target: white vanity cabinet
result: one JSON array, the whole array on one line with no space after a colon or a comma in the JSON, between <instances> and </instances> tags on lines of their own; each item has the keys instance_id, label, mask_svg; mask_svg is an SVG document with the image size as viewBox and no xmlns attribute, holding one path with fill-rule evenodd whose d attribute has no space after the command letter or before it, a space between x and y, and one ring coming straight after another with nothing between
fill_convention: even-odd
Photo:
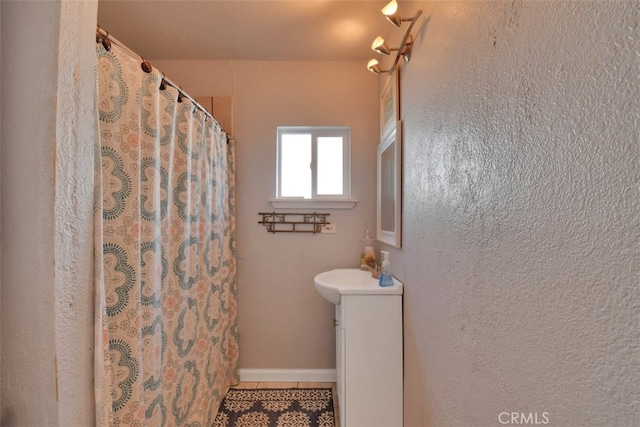
<instances>
[{"instance_id":1,"label":"white vanity cabinet","mask_svg":"<svg viewBox=\"0 0 640 427\"><path fill-rule=\"evenodd\" d=\"M336 360L338 403L341 427L401 427L403 423L403 344L402 321L402 294L382 294L378 295L358 294L343 294L336 306Z\"/></svg>"}]
</instances>

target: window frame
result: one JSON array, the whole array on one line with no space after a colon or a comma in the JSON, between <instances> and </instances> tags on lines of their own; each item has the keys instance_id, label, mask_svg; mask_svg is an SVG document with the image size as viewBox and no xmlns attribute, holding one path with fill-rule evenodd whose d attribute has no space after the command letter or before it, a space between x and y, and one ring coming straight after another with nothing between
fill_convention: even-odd
<instances>
[{"instance_id":1,"label":"window frame","mask_svg":"<svg viewBox=\"0 0 640 427\"><path fill-rule=\"evenodd\" d=\"M351 199L351 132L350 127L344 126L277 126L276 153L276 197L269 200L274 207L305 207L352 208L357 200ZM282 181L281 174L282 169L281 152L282 136L292 134L311 134L311 187L311 198L297 197L282 197L281 192L281 185ZM342 161L343 167L343 195L325 195L317 194L317 155L318 145L317 141L319 137L343 137L343 157Z\"/></svg>"}]
</instances>

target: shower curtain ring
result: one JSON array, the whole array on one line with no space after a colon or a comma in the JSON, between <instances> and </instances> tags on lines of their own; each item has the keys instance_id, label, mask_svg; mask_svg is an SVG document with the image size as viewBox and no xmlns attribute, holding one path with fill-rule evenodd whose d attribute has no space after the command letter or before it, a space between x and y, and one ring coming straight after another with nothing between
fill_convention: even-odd
<instances>
[{"instance_id":1,"label":"shower curtain ring","mask_svg":"<svg viewBox=\"0 0 640 427\"><path fill-rule=\"evenodd\" d=\"M159 88L161 90L165 90L167 87L167 83L165 79L165 75L166 74L162 73L162 77L161 82Z\"/></svg>"},{"instance_id":2,"label":"shower curtain ring","mask_svg":"<svg viewBox=\"0 0 640 427\"><path fill-rule=\"evenodd\" d=\"M110 51L111 47L111 43L109 39L109 32L105 30L104 30L106 34L104 37L100 31L102 29L101 28L98 24L97 28L98 28L96 32L96 43L101 43L103 47L106 51Z\"/></svg>"},{"instance_id":3,"label":"shower curtain ring","mask_svg":"<svg viewBox=\"0 0 640 427\"><path fill-rule=\"evenodd\" d=\"M141 67L144 72L148 74L152 72L152 67L150 63L143 58L142 59Z\"/></svg>"},{"instance_id":4,"label":"shower curtain ring","mask_svg":"<svg viewBox=\"0 0 640 427\"><path fill-rule=\"evenodd\" d=\"M110 51L112 45L109 39L108 38L108 34L107 32L107 37L103 38L101 42L102 44L102 45L106 51Z\"/></svg>"}]
</instances>

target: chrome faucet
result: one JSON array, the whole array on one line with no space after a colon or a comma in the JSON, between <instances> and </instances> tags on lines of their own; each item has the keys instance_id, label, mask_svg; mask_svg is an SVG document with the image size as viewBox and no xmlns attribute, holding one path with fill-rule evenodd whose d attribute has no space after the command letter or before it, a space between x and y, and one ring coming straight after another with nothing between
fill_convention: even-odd
<instances>
[{"instance_id":1,"label":"chrome faucet","mask_svg":"<svg viewBox=\"0 0 640 427\"><path fill-rule=\"evenodd\" d=\"M375 268L372 267L366 264L361 264L360 269L364 271L369 271L374 279L379 279L380 275L380 266L376 264Z\"/></svg>"}]
</instances>

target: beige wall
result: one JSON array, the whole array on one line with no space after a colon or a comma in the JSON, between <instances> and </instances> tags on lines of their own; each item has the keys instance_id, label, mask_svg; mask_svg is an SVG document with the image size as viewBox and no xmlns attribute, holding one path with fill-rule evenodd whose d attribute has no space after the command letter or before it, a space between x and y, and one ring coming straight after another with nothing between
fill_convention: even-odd
<instances>
[{"instance_id":1,"label":"beige wall","mask_svg":"<svg viewBox=\"0 0 640 427\"><path fill-rule=\"evenodd\" d=\"M57 49L60 9L59 2L23 4L16 2L2 2L2 111L2 263L2 411L3 425L51 423L57 419L58 410L55 400L55 337L53 329L55 316L52 304L55 298L54 273L53 211L54 207L52 157L55 139L55 110L39 106L55 102ZM39 76L29 75L29 68L39 66L43 72ZM34 37L25 22L41 30L40 35ZM38 405L29 404L38 401Z\"/></svg>"},{"instance_id":2,"label":"beige wall","mask_svg":"<svg viewBox=\"0 0 640 427\"><path fill-rule=\"evenodd\" d=\"M640 236L639 157L639 3L633 2L482 2L424 2L425 20L419 25L412 59L402 72L402 107L404 123L404 247L392 253L396 272L405 283L405 413L407 426L499 425L500 412L537 413L539 423L547 411L550 425L638 425L640 421L639 293L640 261L638 246Z\"/></svg>"},{"instance_id":3,"label":"beige wall","mask_svg":"<svg viewBox=\"0 0 640 427\"><path fill-rule=\"evenodd\" d=\"M359 264L360 240L366 221L375 224L375 149L378 137L377 100L377 77L368 73L362 62L279 62L225 61L216 62L184 61L154 61L154 65L174 81L183 82L184 90L195 95L232 95L234 108L234 136L237 142L237 232L240 348L241 368L276 369L315 369L335 367L333 307L314 290L313 277L320 272L337 267L355 267ZM350 126L352 139L352 196L359 201L352 210L330 210L329 220L337 226L336 235L318 235L285 233L269 234L259 221L258 212L269 212L273 210L267 200L275 196L275 166L276 128L280 125Z\"/></svg>"},{"instance_id":4,"label":"beige wall","mask_svg":"<svg viewBox=\"0 0 640 427\"><path fill-rule=\"evenodd\" d=\"M93 142L95 93L95 28L97 3L90 1L79 2L70 0L32 2L2 1L2 67L1 222L2 245L1 332L2 336L0 424L8 426L42 426L49 425L84 426L93 424L92 348L93 344L91 269L92 262L91 225L93 181Z\"/></svg>"}]
</instances>

